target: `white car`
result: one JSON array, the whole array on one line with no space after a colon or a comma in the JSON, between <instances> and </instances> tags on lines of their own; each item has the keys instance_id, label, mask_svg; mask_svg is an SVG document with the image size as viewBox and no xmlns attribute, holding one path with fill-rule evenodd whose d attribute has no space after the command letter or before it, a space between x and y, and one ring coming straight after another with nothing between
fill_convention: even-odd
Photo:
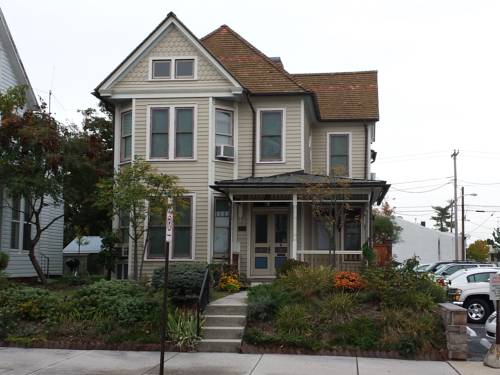
<instances>
[{"instance_id":1,"label":"white car","mask_svg":"<svg viewBox=\"0 0 500 375\"><path fill-rule=\"evenodd\" d=\"M496 320L497 312L493 312L493 313L487 320L485 326L486 332L486 336L490 338L495 339L496 333Z\"/></svg>"},{"instance_id":2,"label":"white car","mask_svg":"<svg viewBox=\"0 0 500 375\"><path fill-rule=\"evenodd\" d=\"M491 275L500 272L500 267L478 267L472 269L462 270L455 273L448 279L448 295L452 302L467 309L468 321L472 323L484 323L494 310L494 306L489 297L489 280Z\"/></svg>"}]
</instances>

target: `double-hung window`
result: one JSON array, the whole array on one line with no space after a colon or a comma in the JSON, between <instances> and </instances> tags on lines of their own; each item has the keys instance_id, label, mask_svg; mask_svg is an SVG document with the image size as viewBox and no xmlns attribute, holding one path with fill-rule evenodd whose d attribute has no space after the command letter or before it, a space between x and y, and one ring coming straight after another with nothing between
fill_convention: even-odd
<instances>
[{"instance_id":1,"label":"double-hung window","mask_svg":"<svg viewBox=\"0 0 500 375\"><path fill-rule=\"evenodd\" d=\"M215 129L216 135L215 137L216 145L226 145L233 146L233 112L227 110L217 109L215 113Z\"/></svg>"},{"instance_id":2,"label":"double-hung window","mask_svg":"<svg viewBox=\"0 0 500 375\"><path fill-rule=\"evenodd\" d=\"M196 71L196 59L183 57L178 58L174 57L169 57L163 58L159 57L151 59L150 72L150 79L154 80L191 79L195 79Z\"/></svg>"},{"instance_id":3,"label":"double-hung window","mask_svg":"<svg viewBox=\"0 0 500 375\"><path fill-rule=\"evenodd\" d=\"M18 250L29 250L31 239L30 211L29 206L25 200L18 197L12 198L11 213L11 229L10 248Z\"/></svg>"},{"instance_id":4,"label":"double-hung window","mask_svg":"<svg viewBox=\"0 0 500 375\"><path fill-rule=\"evenodd\" d=\"M353 208L347 212L344 227L344 250L361 250L361 210L358 208Z\"/></svg>"},{"instance_id":5,"label":"double-hung window","mask_svg":"<svg viewBox=\"0 0 500 375\"><path fill-rule=\"evenodd\" d=\"M128 111L121 114L121 161L126 161L131 159L132 145L132 111Z\"/></svg>"},{"instance_id":6,"label":"double-hung window","mask_svg":"<svg viewBox=\"0 0 500 375\"><path fill-rule=\"evenodd\" d=\"M185 196L177 199L174 203L174 222L173 241L170 249L171 259L192 259L193 219L193 198L190 196ZM165 222L166 212L158 212L152 209L152 212L150 216L148 254L148 259L163 259L165 255L165 236L166 226Z\"/></svg>"},{"instance_id":7,"label":"double-hung window","mask_svg":"<svg viewBox=\"0 0 500 375\"><path fill-rule=\"evenodd\" d=\"M176 59L175 62L175 78L178 79L190 79L194 78L194 59Z\"/></svg>"},{"instance_id":8,"label":"double-hung window","mask_svg":"<svg viewBox=\"0 0 500 375\"><path fill-rule=\"evenodd\" d=\"M225 198L215 198L215 203L214 234L214 246L213 246L215 258L222 258L229 259L230 217L230 208L231 210L230 202Z\"/></svg>"},{"instance_id":9,"label":"double-hung window","mask_svg":"<svg viewBox=\"0 0 500 375\"><path fill-rule=\"evenodd\" d=\"M283 144L284 136L283 132L284 112L283 110L260 110L259 145L259 162L282 162L284 158L283 149Z\"/></svg>"},{"instance_id":10,"label":"double-hung window","mask_svg":"<svg viewBox=\"0 0 500 375\"><path fill-rule=\"evenodd\" d=\"M194 159L195 114L194 107L159 107L150 109L150 123L149 158L154 159Z\"/></svg>"},{"instance_id":11,"label":"double-hung window","mask_svg":"<svg viewBox=\"0 0 500 375\"><path fill-rule=\"evenodd\" d=\"M328 162L329 168L328 172L330 176L335 176L350 177L350 157L349 153L350 145L350 135L346 133L347 134L329 134L329 147Z\"/></svg>"},{"instance_id":12,"label":"double-hung window","mask_svg":"<svg viewBox=\"0 0 500 375\"><path fill-rule=\"evenodd\" d=\"M161 59L157 60L153 60L152 63L152 78L155 79L167 79L171 78L171 60L169 59L165 59L159 60Z\"/></svg>"}]
</instances>

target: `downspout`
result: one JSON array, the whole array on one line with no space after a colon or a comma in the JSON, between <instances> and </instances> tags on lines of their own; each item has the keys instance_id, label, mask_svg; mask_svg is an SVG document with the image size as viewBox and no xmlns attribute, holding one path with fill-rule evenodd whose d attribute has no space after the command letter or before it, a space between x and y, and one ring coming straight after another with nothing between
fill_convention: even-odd
<instances>
[{"instance_id":1,"label":"downspout","mask_svg":"<svg viewBox=\"0 0 500 375\"><path fill-rule=\"evenodd\" d=\"M368 127L366 123L364 123L365 142L365 156L364 171L365 179L367 179L367 181L369 177L368 174Z\"/></svg>"},{"instance_id":2,"label":"downspout","mask_svg":"<svg viewBox=\"0 0 500 375\"><path fill-rule=\"evenodd\" d=\"M252 112L252 164L251 177L255 177L255 172L256 150L256 112L252 102L251 103L249 92L245 89L245 94L250 107Z\"/></svg>"}]
</instances>

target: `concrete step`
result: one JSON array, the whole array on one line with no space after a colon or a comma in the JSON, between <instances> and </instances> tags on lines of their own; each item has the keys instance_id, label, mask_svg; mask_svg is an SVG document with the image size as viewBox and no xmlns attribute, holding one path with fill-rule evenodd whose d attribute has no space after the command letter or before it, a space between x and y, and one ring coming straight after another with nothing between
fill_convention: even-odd
<instances>
[{"instance_id":1,"label":"concrete step","mask_svg":"<svg viewBox=\"0 0 500 375\"><path fill-rule=\"evenodd\" d=\"M241 339L202 339L199 343L197 349L200 352L228 352L239 353L241 345Z\"/></svg>"},{"instance_id":2,"label":"concrete step","mask_svg":"<svg viewBox=\"0 0 500 375\"><path fill-rule=\"evenodd\" d=\"M241 327L246 325L246 315L204 315L205 321L204 327Z\"/></svg>"},{"instance_id":3,"label":"concrete step","mask_svg":"<svg viewBox=\"0 0 500 375\"><path fill-rule=\"evenodd\" d=\"M202 333L203 339L237 339L242 340L243 332L245 327L241 326L242 327L204 327Z\"/></svg>"},{"instance_id":4,"label":"concrete step","mask_svg":"<svg viewBox=\"0 0 500 375\"><path fill-rule=\"evenodd\" d=\"M205 309L204 314L209 315L246 315L247 311L247 305L243 304L209 304Z\"/></svg>"}]
</instances>

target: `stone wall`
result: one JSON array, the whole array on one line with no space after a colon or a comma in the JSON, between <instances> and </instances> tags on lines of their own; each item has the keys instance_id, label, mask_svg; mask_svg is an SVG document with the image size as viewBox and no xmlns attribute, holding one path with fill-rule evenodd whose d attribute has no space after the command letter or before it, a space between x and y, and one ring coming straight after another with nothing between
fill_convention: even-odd
<instances>
[{"instance_id":1,"label":"stone wall","mask_svg":"<svg viewBox=\"0 0 500 375\"><path fill-rule=\"evenodd\" d=\"M443 323L446 329L446 334L448 357L451 360L466 360L468 348L467 343L467 316L466 309L451 303L441 303L440 306Z\"/></svg>"}]
</instances>

